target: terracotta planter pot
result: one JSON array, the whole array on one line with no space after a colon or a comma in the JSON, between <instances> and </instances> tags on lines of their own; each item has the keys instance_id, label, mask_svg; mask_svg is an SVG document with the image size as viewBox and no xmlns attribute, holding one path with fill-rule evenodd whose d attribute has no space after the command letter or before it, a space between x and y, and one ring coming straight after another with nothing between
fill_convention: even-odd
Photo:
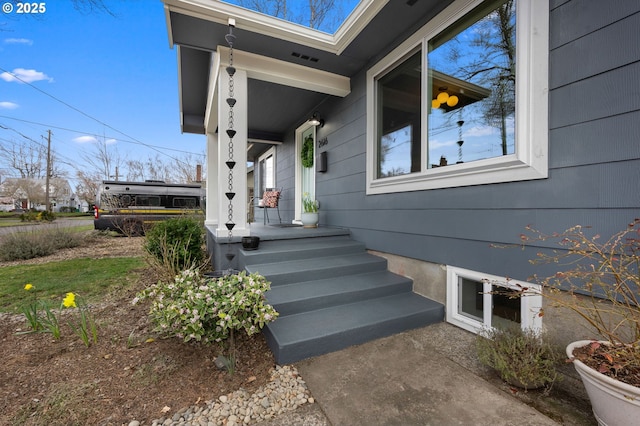
<instances>
[{"instance_id":1,"label":"terracotta planter pot","mask_svg":"<svg viewBox=\"0 0 640 426\"><path fill-rule=\"evenodd\" d=\"M574 360L573 365L580 376L590 399L593 412L599 425L606 426L630 425L636 424L640 418L640 388L615 380L594 370L578 360ZM566 347L566 355L572 359L574 349L591 344L590 340L575 341Z\"/></svg>"}]
</instances>

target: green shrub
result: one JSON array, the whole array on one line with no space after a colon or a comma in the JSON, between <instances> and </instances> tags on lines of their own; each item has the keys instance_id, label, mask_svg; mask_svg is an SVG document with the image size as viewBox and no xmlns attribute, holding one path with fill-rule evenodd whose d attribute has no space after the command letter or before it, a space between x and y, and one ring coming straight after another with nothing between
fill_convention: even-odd
<instances>
[{"instance_id":1,"label":"green shrub","mask_svg":"<svg viewBox=\"0 0 640 426\"><path fill-rule=\"evenodd\" d=\"M167 283L160 282L139 293L134 300L134 304L143 299L151 299L150 315L157 327L157 331L169 336L176 336L187 342L192 340L205 343L220 342L232 336L234 331L244 331L249 335L259 332L265 324L275 320L278 314L272 306L267 303L264 293L270 289L270 284L262 275L243 272L214 279L209 279L201 275L197 269L187 269L176 276L173 282Z\"/></svg>"},{"instance_id":2,"label":"green shrub","mask_svg":"<svg viewBox=\"0 0 640 426\"><path fill-rule=\"evenodd\" d=\"M45 210L46 211L40 211L37 215L37 220L51 222L55 220L56 216L53 212Z\"/></svg>"},{"instance_id":3,"label":"green shrub","mask_svg":"<svg viewBox=\"0 0 640 426\"><path fill-rule=\"evenodd\" d=\"M33 211L26 211L20 215L20 220L23 222L29 222L36 221L37 219L37 213Z\"/></svg>"},{"instance_id":4,"label":"green shrub","mask_svg":"<svg viewBox=\"0 0 640 426\"><path fill-rule=\"evenodd\" d=\"M517 325L503 329L496 328L484 330L478 335L476 342L477 351L480 362L492 368L508 383L526 389L538 388L553 383L558 377L556 367L561 359L560 352L543 338L541 334L531 329L523 330Z\"/></svg>"},{"instance_id":5,"label":"green shrub","mask_svg":"<svg viewBox=\"0 0 640 426\"><path fill-rule=\"evenodd\" d=\"M7 261L23 260L50 255L59 249L75 247L81 245L81 238L77 233L73 233L65 228L55 228L44 230L36 230L28 232L16 232L8 234L1 239L0 244L0 260Z\"/></svg>"},{"instance_id":6,"label":"green shrub","mask_svg":"<svg viewBox=\"0 0 640 426\"><path fill-rule=\"evenodd\" d=\"M144 248L160 265L168 271L169 276L173 277L178 273L195 265L201 265L205 257L203 246L203 229L199 222L194 219L186 217L179 217L156 223L153 227L146 232Z\"/></svg>"}]
</instances>

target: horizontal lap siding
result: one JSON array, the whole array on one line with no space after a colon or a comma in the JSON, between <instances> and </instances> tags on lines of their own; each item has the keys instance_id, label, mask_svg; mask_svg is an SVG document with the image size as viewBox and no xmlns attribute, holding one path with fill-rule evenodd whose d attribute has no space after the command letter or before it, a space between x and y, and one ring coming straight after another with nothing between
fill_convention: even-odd
<instances>
[{"instance_id":1,"label":"horizontal lap siding","mask_svg":"<svg viewBox=\"0 0 640 426\"><path fill-rule=\"evenodd\" d=\"M317 174L317 195L321 202L321 223L350 228L355 238L365 243L368 248L432 262L447 264L523 279L540 270L530 266L527 261L535 256L535 250L497 249L492 244L516 244L528 224L546 232L561 231L575 224L590 225L602 235L609 235L621 229L632 219L640 215L640 47L637 42L640 25L640 1L556 0L551 2L550 27L550 116L549 179L369 196L365 192L366 150L366 124L365 71L352 79L352 93L344 99L331 98L319 108L328 123L317 132L320 139L326 137L328 144L320 149L328 152L328 172Z\"/></svg>"}]
</instances>

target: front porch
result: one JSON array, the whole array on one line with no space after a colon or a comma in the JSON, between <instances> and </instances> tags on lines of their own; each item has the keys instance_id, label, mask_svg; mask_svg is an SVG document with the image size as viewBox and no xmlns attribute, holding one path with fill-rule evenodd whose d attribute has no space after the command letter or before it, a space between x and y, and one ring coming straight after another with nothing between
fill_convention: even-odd
<instances>
[{"instance_id":1,"label":"front porch","mask_svg":"<svg viewBox=\"0 0 640 426\"><path fill-rule=\"evenodd\" d=\"M294 362L414 328L442 321L444 317L444 305L414 293L412 279L388 271L386 259L368 253L364 244L353 240L348 229L333 227L304 228L300 226L280 225L266 225L251 223L251 236L260 236L260 244L257 250L243 250L240 237L227 238L215 237L215 232L208 231L209 246L218 264L217 270L236 269L264 275L271 283L271 290L265 295L280 315L276 321L267 325L263 331L278 363L283 364ZM230 263L226 256L230 253L234 255Z\"/></svg>"},{"instance_id":2,"label":"front porch","mask_svg":"<svg viewBox=\"0 0 640 426\"><path fill-rule=\"evenodd\" d=\"M322 226L315 228L304 228L298 225L284 224L270 224L264 225L260 223L253 222L248 225L249 232L249 236L256 236L260 238L260 244L270 241L285 240L293 240L307 238L341 236L350 236L350 231L345 228ZM214 270L218 271L229 269L243 270L245 266L239 263L240 251L242 248L242 236L233 236L230 241L227 236L216 236L216 227L205 225L206 231L206 239L208 251L212 258L211 260ZM227 253L232 253L234 257L231 262L227 261Z\"/></svg>"}]
</instances>

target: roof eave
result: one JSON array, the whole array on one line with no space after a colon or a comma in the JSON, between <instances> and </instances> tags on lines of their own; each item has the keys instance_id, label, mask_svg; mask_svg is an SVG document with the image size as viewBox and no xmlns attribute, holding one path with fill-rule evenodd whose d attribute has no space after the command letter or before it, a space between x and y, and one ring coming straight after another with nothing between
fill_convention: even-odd
<instances>
[{"instance_id":1,"label":"roof eave","mask_svg":"<svg viewBox=\"0 0 640 426\"><path fill-rule=\"evenodd\" d=\"M167 27L170 31L170 11L225 25L233 18L237 28L295 43L300 45L325 51L340 55L347 47L386 4L390 0L362 0L340 27L333 35L317 30L220 1L202 0L163 0L165 4L165 12L167 16Z\"/></svg>"}]
</instances>

